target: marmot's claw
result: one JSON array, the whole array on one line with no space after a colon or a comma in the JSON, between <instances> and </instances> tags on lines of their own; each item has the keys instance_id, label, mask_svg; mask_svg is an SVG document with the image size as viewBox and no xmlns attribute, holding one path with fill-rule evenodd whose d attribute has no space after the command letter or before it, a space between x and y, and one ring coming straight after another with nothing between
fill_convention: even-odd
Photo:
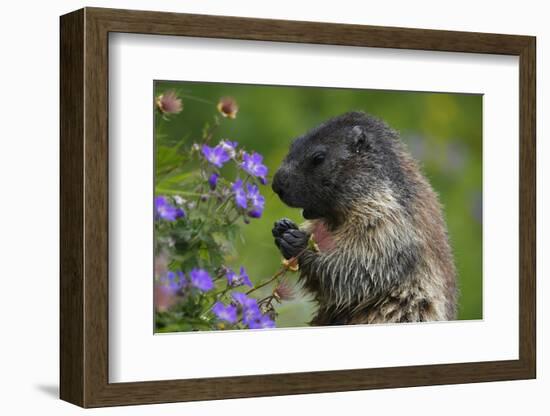
<instances>
[{"instance_id":1,"label":"marmot's claw","mask_svg":"<svg viewBox=\"0 0 550 416\"><path fill-rule=\"evenodd\" d=\"M283 218L275 222L272 231L272 235L277 238L282 236L284 232L293 229L298 231L298 227L294 222L287 218Z\"/></svg>"},{"instance_id":2,"label":"marmot's claw","mask_svg":"<svg viewBox=\"0 0 550 416\"><path fill-rule=\"evenodd\" d=\"M281 236L275 238L275 243L285 258L289 259L298 255L307 247L308 242L308 238L307 234L297 229L290 229L282 234Z\"/></svg>"},{"instance_id":3,"label":"marmot's claw","mask_svg":"<svg viewBox=\"0 0 550 416\"><path fill-rule=\"evenodd\" d=\"M304 235L306 234L301 231L297 230L289 230L283 234L282 238L288 242L295 246L301 246L305 245L303 243L306 236Z\"/></svg>"},{"instance_id":4,"label":"marmot's claw","mask_svg":"<svg viewBox=\"0 0 550 416\"><path fill-rule=\"evenodd\" d=\"M279 240L279 241L275 243L277 244L284 258L287 259L287 260L295 256L292 254L295 251L292 246L290 246L287 242L283 240Z\"/></svg>"}]
</instances>

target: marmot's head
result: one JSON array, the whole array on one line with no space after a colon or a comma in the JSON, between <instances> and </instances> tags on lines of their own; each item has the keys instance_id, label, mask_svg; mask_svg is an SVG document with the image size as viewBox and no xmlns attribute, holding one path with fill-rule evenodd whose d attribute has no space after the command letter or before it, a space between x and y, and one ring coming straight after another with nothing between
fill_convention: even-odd
<instances>
[{"instance_id":1,"label":"marmot's head","mask_svg":"<svg viewBox=\"0 0 550 416\"><path fill-rule=\"evenodd\" d=\"M351 112L331 119L294 140L287 155L273 178L272 186L283 202L292 207L302 208L304 219L323 219L332 224L337 224L344 220L347 212L361 204L368 203L369 198L379 198L381 193L391 193L391 197L402 202L410 192L398 155L402 151L396 133L383 122L362 112Z\"/></svg>"}]
</instances>

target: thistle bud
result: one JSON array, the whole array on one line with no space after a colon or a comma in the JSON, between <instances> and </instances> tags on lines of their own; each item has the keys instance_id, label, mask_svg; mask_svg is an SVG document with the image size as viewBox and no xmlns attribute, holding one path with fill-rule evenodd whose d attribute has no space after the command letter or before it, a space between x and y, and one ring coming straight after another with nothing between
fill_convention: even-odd
<instances>
[{"instance_id":1,"label":"thistle bud","mask_svg":"<svg viewBox=\"0 0 550 416\"><path fill-rule=\"evenodd\" d=\"M276 287L273 292L274 297L280 302L281 301L288 301L294 299L295 295L294 290L286 280L282 280Z\"/></svg>"},{"instance_id":2,"label":"thistle bud","mask_svg":"<svg viewBox=\"0 0 550 416\"><path fill-rule=\"evenodd\" d=\"M222 97L218 103L217 108L221 115L226 118L235 119L239 108L237 102L231 97Z\"/></svg>"},{"instance_id":3,"label":"thistle bud","mask_svg":"<svg viewBox=\"0 0 550 416\"><path fill-rule=\"evenodd\" d=\"M164 115L177 114L182 111L183 107L181 99L179 99L174 91L170 90L156 97L155 102L158 110Z\"/></svg>"}]
</instances>

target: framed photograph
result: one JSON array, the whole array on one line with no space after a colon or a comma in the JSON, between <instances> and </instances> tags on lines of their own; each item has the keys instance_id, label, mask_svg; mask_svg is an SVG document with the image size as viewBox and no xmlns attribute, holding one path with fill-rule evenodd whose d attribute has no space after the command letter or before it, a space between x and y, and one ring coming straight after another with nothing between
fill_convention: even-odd
<instances>
[{"instance_id":1,"label":"framed photograph","mask_svg":"<svg viewBox=\"0 0 550 416\"><path fill-rule=\"evenodd\" d=\"M61 268L60 343L61 399L85 407L92 407L523 379L536 377L535 288L535 48L535 37L106 9L86 8L61 16Z\"/></svg>"}]
</instances>

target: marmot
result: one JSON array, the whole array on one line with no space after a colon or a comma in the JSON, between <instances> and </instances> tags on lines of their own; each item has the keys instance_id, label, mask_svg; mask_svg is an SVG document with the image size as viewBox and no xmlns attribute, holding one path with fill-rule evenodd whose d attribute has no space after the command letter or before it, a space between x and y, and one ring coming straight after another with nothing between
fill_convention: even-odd
<instances>
[{"instance_id":1,"label":"marmot","mask_svg":"<svg viewBox=\"0 0 550 416\"><path fill-rule=\"evenodd\" d=\"M384 122L363 112L350 112L331 119L294 140L286 157L273 178L272 188L289 207L303 208L303 215L307 222L300 228L287 218L277 221L273 229L275 243L285 258L297 257L301 281L305 289L313 294L319 308L310 325L331 325L448 320L456 319L457 292L454 262L440 204L434 191L395 131ZM307 243L312 234L319 250Z\"/></svg>"}]
</instances>

